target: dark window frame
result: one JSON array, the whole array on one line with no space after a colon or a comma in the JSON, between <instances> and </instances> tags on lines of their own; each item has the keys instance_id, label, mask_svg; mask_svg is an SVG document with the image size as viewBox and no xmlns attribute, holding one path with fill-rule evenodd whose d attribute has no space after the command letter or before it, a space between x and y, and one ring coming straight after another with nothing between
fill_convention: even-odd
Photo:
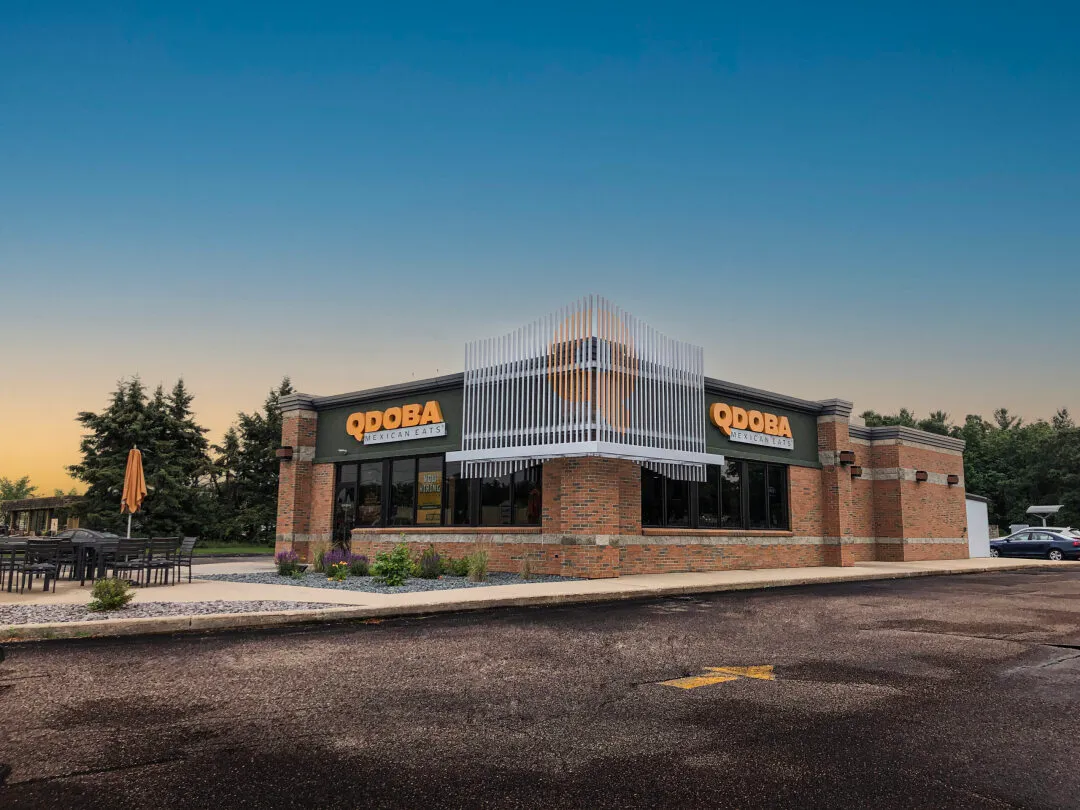
<instances>
[{"instance_id":1,"label":"dark window frame","mask_svg":"<svg viewBox=\"0 0 1080 810\"><path fill-rule=\"evenodd\" d=\"M790 478L790 465L729 457L727 461L739 464L741 520L738 526L729 526L718 529L700 526L699 488L706 482L699 482L690 487L689 500L690 518L689 525L671 525L668 515L668 478L645 467L641 474L658 476L661 483L660 505L661 523L644 523L645 506L642 501L642 528L661 528L732 531L791 531ZM766 470L765 503L766 528L750 528L750 501L749 464L763 464ZM784 486L780 489L783 517L780 527L771 528L771 513L768 497L770 474L774 468L784 470ZM723 510L722 495L718 494L718 509ZM644 497L645 486L641 486Z\"/></svg>"},{"instance_id":2,"label":"dark window frame","mask_svg":"<svg viewBox=\"0 0 1080 810\"><path fill-rule=\"evenodd\" d=\"M443 453L420 453L407 455L335 462L334 483L334 500L332 522L336 516L336 500L339 487L346 482L341 481L343 468L348 465L357 465L356 496L354 500L353 526L356 527L359 507L359 493L360 465L379 462L382 472L382 486L380 498L380 519L377 526L367 526L367 528L420 528L418 523L420 459L440 458L442 470L442 487L439 512L439 524L423 524L430 527L488 528L497 529L507 526L541 526L543 517L542 499L543 485L542 465L533 465L539 468L538 480L541 494L541 505L537 523L516 523L513 507L517 483L515 474L510 474L510 524L485 526L480 523L482 478L462 479L468 482L468 504L469 522L456 524L446 522L447 499L448 493L447 482L448 464ZM392 481L393 461L412 460L415 465L415 476L416 488L414 495L412 524L390 524L392 508Z\"/></svg>"}]
</instances>

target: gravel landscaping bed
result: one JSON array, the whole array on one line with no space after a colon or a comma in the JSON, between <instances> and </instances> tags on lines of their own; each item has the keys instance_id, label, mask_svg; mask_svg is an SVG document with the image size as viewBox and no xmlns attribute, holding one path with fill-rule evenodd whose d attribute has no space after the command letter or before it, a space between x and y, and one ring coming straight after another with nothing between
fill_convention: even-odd
<instances>
[{"instance_id":1,"label":"gravel landscaping bed","mask_svg":"<svg viewBox=\"0 0 1080 810\"><path fill-rule=\"evenodd\" d=\"M350 577L341 582L330 580L323 574L307 572L301 577L280 576L274 571L262 573L196 575L198 579L261 584L286 585L388 594L417 592L503 585L569 581L577 579L552 575L536 575L526 580L519 575L508 573L490 573L486 582L471 582L467 578L445 575L437 579L410 578L403 586L392 587L377 583L373 577Z\"/></svg>"},{"instance_id":2,"label":"gravel landscaping bed","mask_svg":"<svg viewBox=\"0 0 1080 810\"><path fill-rule=\"evenodd\" d=\"M133 603L121 610L91 613L84 604L68 604L0 606L0 625L10 625L61 622L75 622L122 618L151 618L229 613L242 613L303 610L342 607L342 605L318 603L271 600L254 601L217 601L168 603L164 602Z\"/></svg>"}]
</instances>

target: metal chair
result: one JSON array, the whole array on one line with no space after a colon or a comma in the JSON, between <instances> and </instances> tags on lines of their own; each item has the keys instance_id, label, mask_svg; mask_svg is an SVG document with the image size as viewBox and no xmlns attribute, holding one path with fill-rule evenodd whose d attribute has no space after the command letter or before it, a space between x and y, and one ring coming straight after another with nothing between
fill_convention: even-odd
<instances>
[{"instance_id":1,"label":"metal chair","mask_svg":"<svg viewBox=\"0 0 1080 810\"><path fill-rule=\"evenodd\" d=\"M156 580L162 575L166 585L169 581L169 577L176 564L176 555L182 538L176 537L174 538L151 538L147 546L146 564L147 580L148 584L152 573Z\"/></svg>"},{"instance_id":2,"label":"metal chair","mask_svg":"<svg viewBox=\"0 0 1080 810\"><path fill-rule=\"evenodd\" d=\"M136 575L135 582L141 584L142 576L147 570L146 539L129 538L118 540L115 550L111 552L110 558L105 561L106 569L112 569L113 576L118 576L122 572Z\"/></svg>"},{"instance_id":3,"label":"metal chair","mask_svg":"<svg viewBox=\"0 0 1080 810\"><path fill-rule=\"evenodd\" d=\"M198 542L199 537L183 537L179 548L176 555L176 580L173 582L179 581L181 569L186 566L188 571L188 582L190 583L192 579L192 566L193 552Z\"/></svg>"},{"instance_id":4,"label":"metal chair","mask_svg":"<svg viewBox=\"0 0 1080 810\"><path fill-rule=\"evenodd\" d=\"M19 592L21 593L28 583L32 591L34 575L44 575L43 590L48 590L51 579L53 592L59 573L58 555L59 551L59 541L51 539L28 538L21 560L17 559L13 562L12 571L12 577L16 573L20 573L20 581Z\"/></svg>"},{"instance_id":5,"label":"metal chair","mask_svg":"<svg viewBox=\"0 0 1080 810\"><path fill-rule=\"evenodd\" d=\"M77 560L77 553L71 539L65 538L58 539L58 551L57 558L58 576L64 576L64 569L68 569L68 577L74 580Z\"/></svg>"}]
</instances>

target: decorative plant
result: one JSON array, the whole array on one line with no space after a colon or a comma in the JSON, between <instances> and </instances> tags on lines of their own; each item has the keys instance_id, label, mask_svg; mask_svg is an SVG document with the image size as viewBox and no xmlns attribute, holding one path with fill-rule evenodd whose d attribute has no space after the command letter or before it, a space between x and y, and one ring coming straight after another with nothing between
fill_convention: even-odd
<instances>
[{"instance_id":1,"label":"decorative plant","mask_svg":"<svg viewBox=\"0 0 1080 810\"><path fill-rule=\"evenodd\" d=\"M344 562L347 566L351 555L349 552L343 551L337 548L332 548L324 553L322 560L323 567L327 573L331 568L339 563Z\"/></svg>"},{"instance_id":2,"label":"decorative plant","mask_svg":"<svg viewBox=\"0 0 1080 810\"><path fill-rule=\"evenodd\" d=\"M330 544L325 541L318 541L312 545L312 552L313 570L318 573L326 573L327 568L323 559L330 550Z\"/></svg>"},{"instance_id":3,"label":"decorative plant","mask_svg":"<svg viewBox=\"0 0 1080 810\"><path fill-rule=\"evenodd\" d=\"M92 599L88 607L90 611L96 612L118 610L123 608L136 596L131 589L130 583L125 580L114 578L100 579L95 582L92 589Z\"/></svg>"},{"instance_id":4,"label":"decorative plant","mask_svg":"<svg viewBox=\"0 0 1080 810\"><path fill-rule=\"evenodd\" d=\"M290 549L279 552L275 557L278 575L283 576L291 576L299 570L299 558L295 551Z\"/></svg>"},{"instance_id":5,"label":"decorative plant","mask_svg":"<svg viewBox=\"0 0 1080 810\"><path fill-rule=\"evenodd\" d=\"M477 550L468 557L468 577L471 582L483 582L487 580L488 557L487 551L481 548Z\"/></svg>"},{"instance_id":6,"label":"decorative plant","mask_svg":"<svg viewBox=\"0 0 1080 810\"><path fill-rule=\"evenodd\" d=\"M521 562L520 575L523 580L531 580L533 576L532 561L530 555L527 553L522 557Z\"/></svg>"},{"instance_id":7,"label":"decorative plant","mask_svg":"<svg viewBox=\"0 0 1080 810\"><path fill-rule=\"evenodd\" d=\"M443 572L453 576L464 577L468 575L469 565L469 557L466 556L458 558L445 558L443 561Z\"/></svg>"},{"instance_id":8,"label":"decorative plant","mask_svg":"<svg viewBox=\"0 0 1080 810\"><path fill-rule=\"evenodd\" d=\"M435 579L439 577L442 572L442 563L440 555L439 555L432 544L422 552L419 561L418 569L418 574L421 578L430 579Z\"/></svg>"},{"instance_id":9,"label":"decorative plant","mask_svg":"<svg viewBox=\"0 0 1080 810\"><path fill-rule=\"evenodd\" d=\"M327 569L327 575L328 579L333 581L342 582L346 580L349 574L349 565L347 561L342 560L331 564Z\"/></svg>"},{"instance_id":10,"label":"decorative plant","mask_svg":"<svg viewBox=\"0 0 1080 810\"><path fill-rule=\"evenodd\" d=\"M363 555L350 554L348 559L350 576L369 576L369 561L367 556Z\"/></svg>"},{"instance_id":11,"label":"decorative plant","mask_svg":"<svg viewBox=\"0 0 1080 810\"><path fill-rule=\"evenodd\" d=\"M396 546L391 553L382 552L376 555L375 563L371 567L371 572L377 581L383 584L394 587L403 585L413 571L413 562L410 556L408 546L402 542Z\"/></svg>"}]
</instances>

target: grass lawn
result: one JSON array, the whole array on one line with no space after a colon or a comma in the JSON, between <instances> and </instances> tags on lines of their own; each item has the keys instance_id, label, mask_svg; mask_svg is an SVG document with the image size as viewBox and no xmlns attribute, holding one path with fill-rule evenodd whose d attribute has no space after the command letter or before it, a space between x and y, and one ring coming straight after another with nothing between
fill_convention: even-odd
<instances>
[{"instance_id":1,"label":"grass lawn","mask_svg":"<svg viewBox=\"0 0 1080 810\"><path fill-rule=\"evenodd\" d=\"M273 555L273 547L262 545L245 545L231 544L229 545L215 545L197 546L194 552L195 556L224 556L258 554Z\"/></svg>"}]
</instances>

